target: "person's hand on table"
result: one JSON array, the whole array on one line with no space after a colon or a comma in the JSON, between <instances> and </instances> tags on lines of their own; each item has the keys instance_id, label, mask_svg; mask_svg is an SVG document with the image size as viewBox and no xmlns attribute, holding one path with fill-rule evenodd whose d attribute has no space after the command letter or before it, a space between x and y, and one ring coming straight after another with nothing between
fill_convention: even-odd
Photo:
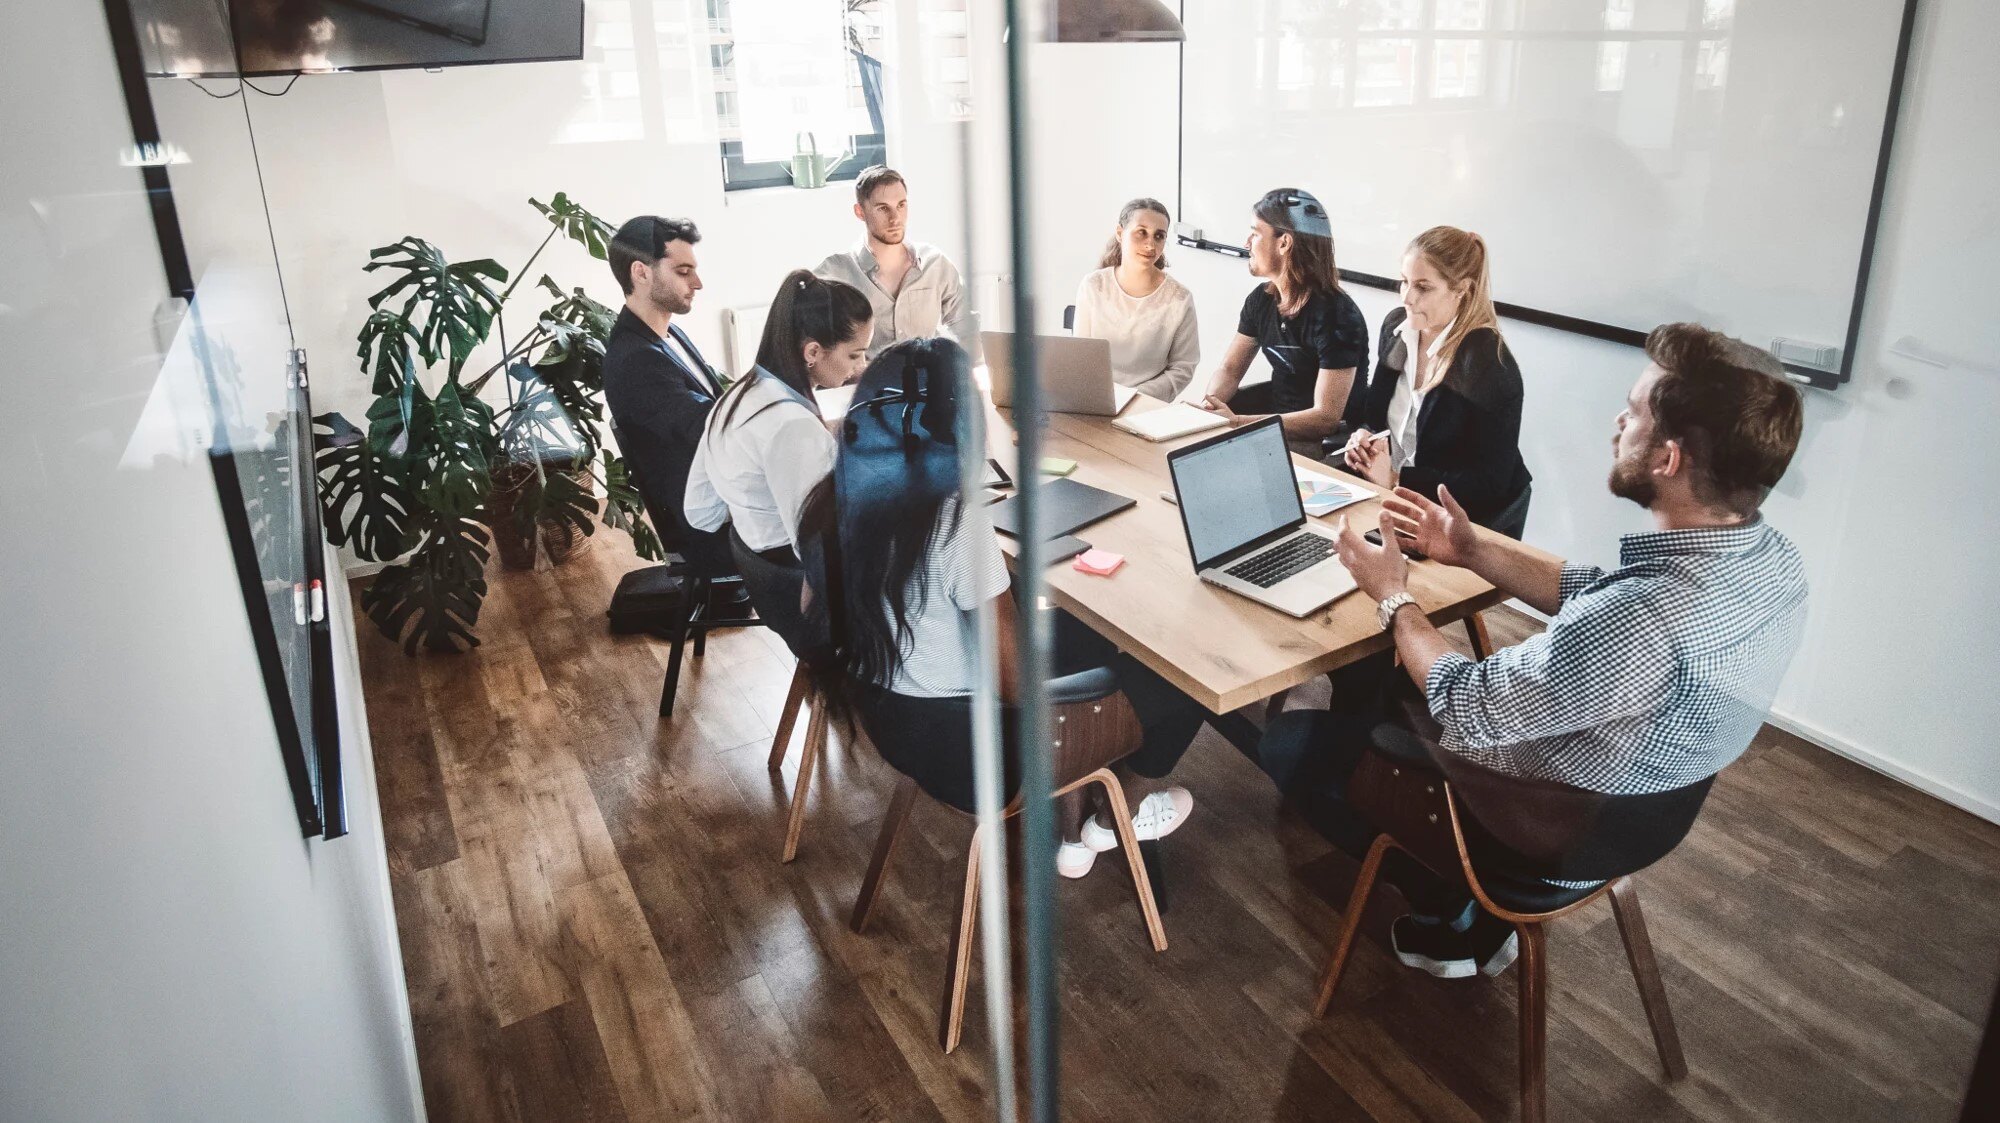
<instances>
[{"instance_id":1,"label":"person's hand on table","mask_svg":"<svg viewBox=\"0 0 2000 1123\"><path fill-rule=\"evenodd\" d=\"M1376 603L1407 589L1409 563L1397 545L1390 515L1385 508L1381 520L1381 530L1385 545L1378 546L1368 541L1361 530L1343 515L1339 521L1339 532L1336 543L1338 556L1363 591Z\"/></svg>"},{"instance_id":2,"label":"person's hand on table","mask_svg":"<svg viewBox=\"0 0 2000 1123\"><path fill-rule=\"evenodd\" d=\"M1345 463L1350 470L1377 485L1385 488L1393 486L1386 434L1375 434L1362 427L1351 436L1344 452Z\"/></svg>"},{"instance_id":3,"label":"person's hand on table","mask_svg":"<svg viewBox=\"0 0 2000 1123\"><path fill-rule=\"evenodd\" d=\"M1469 567L1477 545L1473 522L1444 486L1440 485L1438 503L1409 488L1399 488L1384 500L1383 519L1385 542L1392 528L1403 541L1434 560L1457 567Z\"/></svg>"},{"instance_id":4,"label":"person's hand on table","mask_svg":"<svg viewBox=\"0 0 2000 1123\"><path fill-rule=\"evenodd\" d=\"M1223 417L1232 428L1240 425L1242 420L1240 416L1234 413L1226 402L1210 394L1203 397L1197 404L1200 408Z\"/></svg>"}]
</instances>

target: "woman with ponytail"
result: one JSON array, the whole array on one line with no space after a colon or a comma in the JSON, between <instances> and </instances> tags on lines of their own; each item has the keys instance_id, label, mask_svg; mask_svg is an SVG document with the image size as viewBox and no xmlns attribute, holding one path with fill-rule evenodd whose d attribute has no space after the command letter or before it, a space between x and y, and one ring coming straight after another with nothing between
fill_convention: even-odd
<instances>
[{"instance_id":1,"label":"woman with ponytail","mask_svg":"<svg viewBox=\"0 0 2000 1123\"><path fill-rule=\"evenodd\" d=\"M827 475L835 459L835 443L819 413L813 390L845 385L864 367L874 313L868 299L854 287L797 269L786 277L771 307L754 368L719 396L707 420L688 478L683 508L692 526L713 532L730 523L745 547L771 561L795 566L799 511L808 493Z\"/></svg>"},{"instance_id":2,"label":"woman with ponytail","mask_svg":"<svg viewBox=\"0 0 2000 1123\"><path fill-rule=\"evenodd\" d=\"M1199 344L1192 292L1165 272L1170 217L1164 204L1150 198L1136 198L1121 207L1116 227L1097 270L1085 277L1076 293L1074 335L1108 340L1115 382L1162 400L1172 400L1188 385L1199 359Z\"/></svg>"},{"instance_id":3,"label":"woman with ponytail","mask_svg":"<svg viewBox=\"0 0 2000 1123\"><path fill-rule=\"evenodd\" d=\"M1402 264L1402 304L1382 322L1377 370L1359 396L1358 424L1345 449L1345 466L1381 485L1408 487L1435 501L1445 488L1476 522L1519 539L1524 525L1531 478L1517 447L1524 389L1518 365L1501 337L1490 289L1487 248L1479 234L1439 225L1419 234L1408 246Z\"/></svg>"},{"instance_id":4,"label":"woman with ponytail","mask_svg":"<svg viewBox=\"0 0 2000 1123\"><path fill-rule=\"evenodd\" d=\"M976 806L969 703L980 663L973 613L993 605L1002 704L1017 698L1015 641L1020 621L1005 557L984 505L961 506L961 459L953 401L974 399L966 353L947 337L898 340L869 364L856 392L856 403L880 402L882 391L915 386L925 402L858 405L846 415L834 468L809 496L799 521L813 632L830 639L810 656L815 675L838 692L887 762L933 797L967 812ZM1113 767L1132 800L1133 827L1141 840L1165 837L1188 819L1195 804L1187 789L1162 783L1199 731L1207 712L1168 681L1060 610L1053 621L1053 673L1059 677L1099 667L1109 668L1143 728L1142 746ZM1072 879L1088 873L1097 855L1119 844L1106 810L1086 818L1079 799L1064 810L1057 872ZM1003 752L1002 800L1013 798L1020 780L1012 747Z\"/></svg>"}]
</instances>

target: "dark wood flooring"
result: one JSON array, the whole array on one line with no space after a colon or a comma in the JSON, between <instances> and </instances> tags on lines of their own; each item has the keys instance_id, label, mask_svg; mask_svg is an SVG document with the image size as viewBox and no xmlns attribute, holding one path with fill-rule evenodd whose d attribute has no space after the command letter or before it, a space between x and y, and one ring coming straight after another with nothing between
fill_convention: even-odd
<instances>
[{"instance_id":1,"label":"dark wood flooring","mask_svg":"<svg viewBox=\"0 0 2000 1123\"><path fill-rule=\"evenodd\" d=\"M607 634L603 612L618 575L638 564L620 535L602 531L591 548L557 571L495 573L473 654L408 658L361 620L362 666L426 1100L432 1120L909 1120L991 1118L992 1079L980 984L975 980L963 1046L945 1057L933 1036L968 821L921 801L866 938L845 925L894 777L869 749L832 748L796 863L778 864L784 798L764 762L792 666L781 645L761 628L718 634L687 671L675 720L655 717L666 645ZM1639 880L1692 1075L1664 1085L1607 904L1551 926L1551 1110L1564 1119L1942 1120L1954 1117L1999 971L2000 829L1770 728L1720 780L1690 841ZM1356 865L1281 810L1265 777L1209 730L1177 773L1199 801L1193 818L1168 844L1173 884L1167 953L1149 951L1121 864L1109 854L1086 880L1060 883L1064 1115L1075 1120L1502 1119L1516 1111L1513 979L1442 982L1399 967L1383 948L1395 894L1380 892L1340 996L1324 1021L1309 1017L1312 989ZM1529 621L1495 613L1496 642L1519 640Z\"/></svg>"}]
</instances>

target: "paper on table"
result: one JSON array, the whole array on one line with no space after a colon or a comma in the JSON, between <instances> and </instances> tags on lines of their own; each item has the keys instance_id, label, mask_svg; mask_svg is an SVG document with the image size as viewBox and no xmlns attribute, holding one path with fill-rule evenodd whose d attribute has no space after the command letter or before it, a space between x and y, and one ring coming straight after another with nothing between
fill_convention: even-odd
<instances>
[{"instance_id":1,"label":"paper on table","mask_svg":"<svg viewBox=\"0 0 2000 1123\"><path fill-rule=\"evenodd\" d=\"M1350 486L1332 478L1295 466L1295 477L1300 487L1305 512L1311 516L1322 516L1345 507L1362 502L1370 497L1370 493L1362 489Z\"/></svg>"}]
</instances>

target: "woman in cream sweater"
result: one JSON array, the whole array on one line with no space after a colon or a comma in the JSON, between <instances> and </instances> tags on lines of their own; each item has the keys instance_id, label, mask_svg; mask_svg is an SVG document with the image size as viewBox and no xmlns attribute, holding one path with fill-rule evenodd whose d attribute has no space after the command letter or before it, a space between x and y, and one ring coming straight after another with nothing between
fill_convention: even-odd
<instances>
[{"instance_id":1,"label":"woman in cream sweater","mask_svg":"<svg viewBox=\"0 0 2000 1123\"><path fill-rule=\"evenodd\" d=\"M1163 271L1170 218L1164 205L1150 197L1130 200L1120 211L1116 231L1104 254L1100 268L1085 277L1077 291L1074 335L1106 339L1109 343L1114 381L1161 400L1173 400L1189 383L1199 359L1199 341L1191 291Z\"/></svg>"}]
</instances>

